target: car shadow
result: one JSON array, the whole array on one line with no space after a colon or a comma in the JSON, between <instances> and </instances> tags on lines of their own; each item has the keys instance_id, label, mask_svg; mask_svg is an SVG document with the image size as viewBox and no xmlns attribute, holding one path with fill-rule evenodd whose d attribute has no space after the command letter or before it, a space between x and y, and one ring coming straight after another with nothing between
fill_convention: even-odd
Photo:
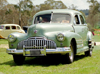
<instances>
[{"instance_id":1,"label":"car shadow","mask_svg":"<svg viewBox=\"0 0 100 74\"><path fill-rule=\"evenodd\" d=\"M63 60L61 55L52 55L50 56L43 57L39 57L32 59L26 60L24 63L24 65L33 65L36 66L34 65L38 66L36 65L47 66L56 65L56 66L60 64L66 64L62 62L64 61Z\"/></svg>"},{"instance_id":2,"label":"car shadow","mask_svg":"<svg viewBox=\"0 0 100 74\"><path fill-rule=\"evenodd\" d=\"M0 65L7 65L14 66L18 66L13 62L15 61L11 60L6 62L0 63Z\"/></svg>"},{"instance_id":3,"label":"car shadow","mask_svg":"<svg viewBox=\"0 0 100 74\"><path fill-rule=\"evenodd\" d=\"M76 61L86 58L84 57L88 57L84 54L80 54L82 55L75 55L74 61Z\"/></svg>"},{"instance_id":4,"label":"car shadow","mask_svg":"<svg viewBox=\"0 0 100 74\"><path fill-rule=\"evenodd\" d=\"M67 60L65 60L66 58L60 55L49 55L51 56L39 57L26 57L26 59L24 63L23 64L23 65L28 66L32 65L35 66L43 66L47 67L53 65L57 66L58 65L62 64L63 65L68 63L64 62ZM0 63L0 65L10 65L11 67L15 66L19 66L15 64L13 60L11 60L6 62ZM74 61L74 62L78 60L80 60L86 57L85 55L76 55Z\"/></svg>"}]
</instances>

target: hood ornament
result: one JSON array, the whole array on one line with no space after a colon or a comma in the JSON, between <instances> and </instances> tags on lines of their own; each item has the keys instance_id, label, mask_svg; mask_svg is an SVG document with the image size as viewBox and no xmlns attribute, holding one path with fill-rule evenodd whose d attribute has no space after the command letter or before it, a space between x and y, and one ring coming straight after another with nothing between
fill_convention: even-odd
<instances>
[{"instance_id":1,"label":"hood ornament","mask_svg":"<svg viewBox=\"0 0 100 74\"><path fill-rule=\"evenodd\" d=\"M37 32L37 30L34 30L35 35Z\"/></svg>"}]
</instances>

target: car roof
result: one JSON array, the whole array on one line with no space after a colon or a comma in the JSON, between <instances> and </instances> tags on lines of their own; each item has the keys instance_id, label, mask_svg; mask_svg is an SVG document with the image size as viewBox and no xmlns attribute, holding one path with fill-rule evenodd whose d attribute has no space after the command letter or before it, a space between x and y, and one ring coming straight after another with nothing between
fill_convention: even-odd
<instances>
[{"instance_id":1,"label":"car roof","mask_svg":"<svg viewBox=\"0 0 100 74\"><path fill-rule=\"evenodd\" d=\"M80 12L76 10L64 9L54 9L50 10L46 10L42 11L36 13L36 15L45 14L49 14L53 12L54 13L67 13L72 14L77 13L82 14Z\"/></svg>"},{"instance_id":2,"label":"car roof","mask_svg":"<svg viewBox=\"0 0 100 74\"><path fill-rule=\"evenodd\" d=\"M20 26L17 24L0 24L0 25L5 26Z\"/></svg>"}]
</instances>

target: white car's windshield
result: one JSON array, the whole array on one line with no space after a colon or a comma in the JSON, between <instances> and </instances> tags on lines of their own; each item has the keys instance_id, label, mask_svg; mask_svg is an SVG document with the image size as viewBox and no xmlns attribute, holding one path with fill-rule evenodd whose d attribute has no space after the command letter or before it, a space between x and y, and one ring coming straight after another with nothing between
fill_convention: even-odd
<instances>
[{"instance_id":1,"label":"white car's windshield","mask_svg":"<svg viewBox=\"0 0 100 74\"><path fill-rule=\"evenodd\" d=\"M40 15L35 18L35 23L34 21L35 24L40 23L51 23L49 22L54 23L70 23L71 19L71 16L69 14L65 14L55 13L52 15L50 14Z\"/></svg>"}]
</instances>

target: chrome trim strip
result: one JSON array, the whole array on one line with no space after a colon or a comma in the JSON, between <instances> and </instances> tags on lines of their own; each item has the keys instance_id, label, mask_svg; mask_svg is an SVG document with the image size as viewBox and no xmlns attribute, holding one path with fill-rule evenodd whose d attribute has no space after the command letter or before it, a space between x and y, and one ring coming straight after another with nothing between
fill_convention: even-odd
<instances>
[{"instance_id":1,"label":"chrome trim strip","mask_svg":"<svg viewBox=\"0 0 100 74\"><path fill-rule=\"evenodd\" d=\"M61 47L63 48L59 47L55 49L46 49L46 54L50 54L61 53L62 54L71 52L71 51L70 47Z\"/></svg>"},{"instance_id":2,"label":"chrome trim strip","mask_svg":"<svg viewBox=\"0 0 100 74\"><path fill-rule=\"evenodd\" d=\"M23 49L19 50L13 49L8 49L5 51L9 54L23 54Z\"/></svg>"}]
</instances>

